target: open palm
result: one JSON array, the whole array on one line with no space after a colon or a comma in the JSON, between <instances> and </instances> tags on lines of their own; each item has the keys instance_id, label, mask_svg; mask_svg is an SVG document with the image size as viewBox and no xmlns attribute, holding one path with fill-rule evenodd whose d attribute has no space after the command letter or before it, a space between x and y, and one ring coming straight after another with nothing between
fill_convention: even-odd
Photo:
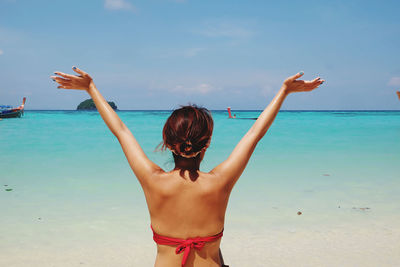
<instances>
[{"instance_id":1,"label":"open palm","mask_svg":"<svg viewBox=\"0 0 400 267\"><path fill-rule=\"evenodd\" d=\"M89 74L81 70L76 67L71 68L79 75L72 75L57 71L53 73L59 76L52 76L50 77L60 85L57 88L67 89L88 90L90 86L93 81Z\"/></svg>"},{"instance_id":2,"label":"open palm","mask_svg":"<svg viewBox=\"0 0 400 267\"><path fill-rule=\"evenodd\" d=\"M297 73L297 74L286 79L283 84L283 88L289 93L297 92L301 92L312 91L324 82L325 81L318 77L310 81L300 80L296 80L305 74L302 72Z\"/></svg>"}]
</instances>

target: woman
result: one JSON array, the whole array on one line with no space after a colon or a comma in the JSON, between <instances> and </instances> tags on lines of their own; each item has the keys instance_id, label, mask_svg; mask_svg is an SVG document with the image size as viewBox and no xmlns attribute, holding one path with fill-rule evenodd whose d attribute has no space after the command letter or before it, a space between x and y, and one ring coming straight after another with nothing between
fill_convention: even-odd
<instances>
[{"instance_id":1,"label":"woman","mask_svg":"<svg viewBox=\"0 0 400 267\"><path fill-rule=\"evenodd\" d=\"M201 172L199 166L210 143L213 127L213 121L208 110L194 106L188 106L175 110L168 119L163 130L163 147L172 150L176 167L171 171L167 172L149 160L129 129L124 124L98 91L91 77L80 69L72 67L79 76L66 74L61 72L55 72L56 76L52 76L53 80L60 84L57 88L85 90L90 95L103 119L111 131L117 138L134 173L142 186L146 199L150 215L154 238L157 244L157 254L155 266L222 266L222 258L219 254L219 250L224 224L225 213L229 197L233 187L244 170L258 142L266 133L276 116L284 100L288 94L295 92L311 91L321 85L324 81L319 78L309 81L296 80L303 75L303 71L286 79L278 93L237 145L226 160L207 173Z\"/></svg>"}]
</instances>

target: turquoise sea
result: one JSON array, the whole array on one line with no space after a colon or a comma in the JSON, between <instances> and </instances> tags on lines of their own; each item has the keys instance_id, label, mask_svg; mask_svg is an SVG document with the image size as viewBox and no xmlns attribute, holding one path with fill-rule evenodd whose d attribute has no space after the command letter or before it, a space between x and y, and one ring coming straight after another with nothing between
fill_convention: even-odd
<instances>
[{"instance_id":1,"label":"turquoise sea","mask_svg":"<svg viewBox=\"0 0 400 267\"><path fill-rule=\"evenodd\" d=\"M366 264L349 266L372 266L374 253L385 251L390 254L381 256L380 267L400 263L399 257L391 256L390 251L400 251L399 239L400 219L400 111L281 111L267 134L259 144L248 166L232 192L226 218L226 227L222 247L227 263L246 261L257 256L253 266L265 266L261 262L269 262L269 266L287 266L284 258L280 260L274 258L277 254L289 251L293 258L302 246L309 248L308 253L322 255L321 246L331 249L322 262L331 257L331 265L308 262L303 266L339 266L336 252L351 260L360 251L366 251ZM0 123L0 266L150 266L154 263L155 247L151 240L150 223L143 193L124 156L118 142L105 125L97 112L65 111L28 111L19 119L3 119ZM226 158L240 139L255 121L250 119L257 117L261 111L234 111L239 119L228 119L226 111L212 111L215 127L212 141L201 167L201 171L208 171ZM149 157L166 170L174 168L171 152L154 151L161 140L162 127L171 111L117 111L120 117L131 130ZM341 247L354 250L347 254L340 252ZM252 255L238 256L243 249ZM297 242L300 247L289 247Z\"/></svg>"}]
</instances>

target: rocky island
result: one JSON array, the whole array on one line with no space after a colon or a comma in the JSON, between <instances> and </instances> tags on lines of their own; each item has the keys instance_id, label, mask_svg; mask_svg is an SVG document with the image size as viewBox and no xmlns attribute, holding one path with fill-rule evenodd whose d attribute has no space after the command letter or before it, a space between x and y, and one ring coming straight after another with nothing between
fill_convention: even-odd
<instances>
[{"instance_id":1,"label":"rocky island","mask_svg":"<svg viewBox=\"0 0 400 267\"><path fill-rule=\"evenodd\" d=\"M88 99L82 102L77 106L77 110L97 110L93 100L92 99ZM111 101L107 103L113 108L111 109L117 110L117 107L115 103Z\"/></svg>"}]
</instances>

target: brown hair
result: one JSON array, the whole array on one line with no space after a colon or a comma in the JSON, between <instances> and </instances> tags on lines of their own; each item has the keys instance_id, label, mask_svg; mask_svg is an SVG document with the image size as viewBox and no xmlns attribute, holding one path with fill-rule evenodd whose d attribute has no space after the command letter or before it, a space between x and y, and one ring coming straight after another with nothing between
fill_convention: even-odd
<instances>
[{"instance_id":1,"label":"brown hair","mask_svg":"<svg viewBox=\"0 0 400 267\"><path fill-rule=\"evenodd\" d=\"M210 111L205 108L194 105L187 105L173 111L173 112L167 120L163 129L163 149L169 148L173 152L174 157L179 156L187 158L193 158L198 156L202 150L208 147L210 142L213 130L213 120Z\"/></svg>"}]
</instances>

